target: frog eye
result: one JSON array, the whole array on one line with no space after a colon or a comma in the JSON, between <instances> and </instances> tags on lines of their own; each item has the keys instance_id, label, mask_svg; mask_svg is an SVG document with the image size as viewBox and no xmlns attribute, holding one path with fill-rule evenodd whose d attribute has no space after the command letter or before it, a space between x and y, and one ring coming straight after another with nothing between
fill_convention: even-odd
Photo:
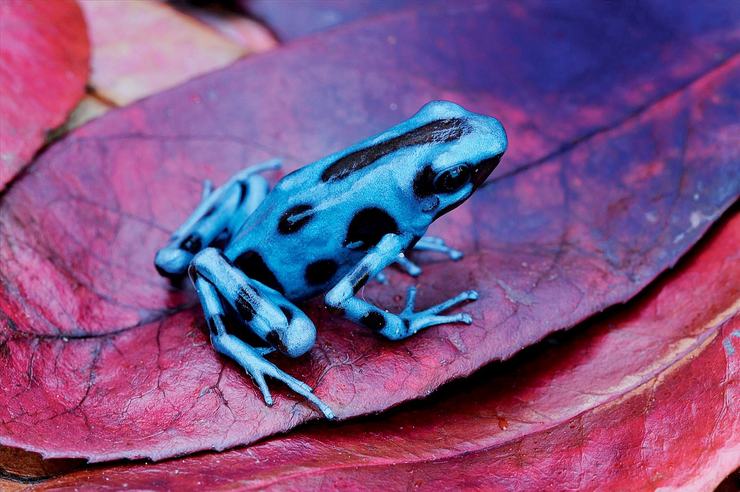
<instances>
[{"instance_id":1,"label":"frog eye","mask_svg":"<svg viewBox=\"0 0 740 492\"><path fill-rule=\"evenodd\" d=\"M471 176L469 165L460 165L453 168L449 169L438 175L434 182L434 188L437 193L453 193L469 183Z\"/></svg>"}]
</instances>

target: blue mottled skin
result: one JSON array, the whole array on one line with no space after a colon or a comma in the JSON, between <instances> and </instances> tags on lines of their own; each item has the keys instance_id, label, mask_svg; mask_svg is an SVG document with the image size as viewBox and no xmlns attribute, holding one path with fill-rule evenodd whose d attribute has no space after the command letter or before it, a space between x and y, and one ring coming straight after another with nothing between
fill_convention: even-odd
<instances>
[{"instance_id":1,"label":"blue mottled skin","mask_svg":"<svg viewBox=\"0 0 740 492\"><path fill-rule=\"evenodd\" d=\"M188 220L172 236L169 244L158 252L154 263L162 275L175 279L188 274L195 286L207 319L213 348L238 362L255 381L268 405L273 402L264 377L276 378L313 403L328 419L334 416L332 410L312 393L311 388L276 367L264 357L275 349L294 358L306 353L315 343L316 329L311 321L293 302L323 294L328 308L393 340L403 339L426 327L453 322L471 323L471 317L463 313L448 315L439 314L460 304L477 299L476 291L467 291L426 310L414 312L415 287L409 290L405 309L397 314L387 312L354 295L370 278L384 279L382 270L394 262L410 275L417 276L422 270L403 254L412 249L440 252L457 261L463 255L437 238L423 236L433 220L465 201L495 168L508 145L504 129L495 118L473 113L451 102L436 101L426 104L416 115L380 134L295 171L281 179L270 192L267 181L258 173L279 167L278 160L245 169L216 190L207 181L201 202ZM228 332L226 328L236 329L243 324L266 345L257 348Z\"/></svg>"}]
</instances>

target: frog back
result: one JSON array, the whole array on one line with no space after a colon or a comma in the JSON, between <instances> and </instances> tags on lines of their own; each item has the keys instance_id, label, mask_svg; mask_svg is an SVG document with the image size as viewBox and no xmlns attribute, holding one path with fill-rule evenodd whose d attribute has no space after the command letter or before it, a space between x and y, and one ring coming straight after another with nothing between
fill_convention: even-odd
<instances>
[{"instance_id":1,"label":"frog back","mask_svg":"<svg viewBox=\"0 0 740 492\"><path fill-rule=\"evenodd\" d=\"M320 179L308 180L321 172L309 166L281 180L235 236L225 250L226 256L251 277L281 292L290 299L297 300L312 297L328 290L360 260L386 234L393 233L405 236L409 243L423 234L431 220L419 215L405 188L394 183L393 172L364 173L354 179L337 182L325 182Z\"/></svg>"}]
</instances>

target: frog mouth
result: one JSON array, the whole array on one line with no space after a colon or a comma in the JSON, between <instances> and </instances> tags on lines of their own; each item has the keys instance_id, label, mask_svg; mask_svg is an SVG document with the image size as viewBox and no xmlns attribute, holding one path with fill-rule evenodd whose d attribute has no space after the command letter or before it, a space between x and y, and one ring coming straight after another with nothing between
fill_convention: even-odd
<instances>
[{"instance_id":1,"label":"frog mouth","mask_svg":"<svg viewBox=\"0 0 740 492\"><path fill-rule=\"evenodd\" d=\"M474 167L473 172L472 183L475 190L482 185L488 177L498 165L504 153L503 152L495 156L481 161Z\"/></svg>"}]
</instances>

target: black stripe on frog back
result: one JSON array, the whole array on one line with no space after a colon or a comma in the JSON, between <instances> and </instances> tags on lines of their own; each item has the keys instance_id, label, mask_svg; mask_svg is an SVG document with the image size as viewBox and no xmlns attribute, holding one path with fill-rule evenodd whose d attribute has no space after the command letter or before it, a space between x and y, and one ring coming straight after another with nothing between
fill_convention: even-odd
<instances>
[{"instance_id":1,"label":"black stripe on frog back","mask_svg":"<svg viewBox=\"0 0 740 492\"><path fill-rule=\"evenodd\" d=\"M386 156L403 148L425 144L451 142L457 140L472 130L463 118L447 118L433 121L410 131L375 145L358 150L342 157L330 165L322 172L321 180L325 182L343 179L356 171L366 167Z\"/></svg>"}]
</instances>

